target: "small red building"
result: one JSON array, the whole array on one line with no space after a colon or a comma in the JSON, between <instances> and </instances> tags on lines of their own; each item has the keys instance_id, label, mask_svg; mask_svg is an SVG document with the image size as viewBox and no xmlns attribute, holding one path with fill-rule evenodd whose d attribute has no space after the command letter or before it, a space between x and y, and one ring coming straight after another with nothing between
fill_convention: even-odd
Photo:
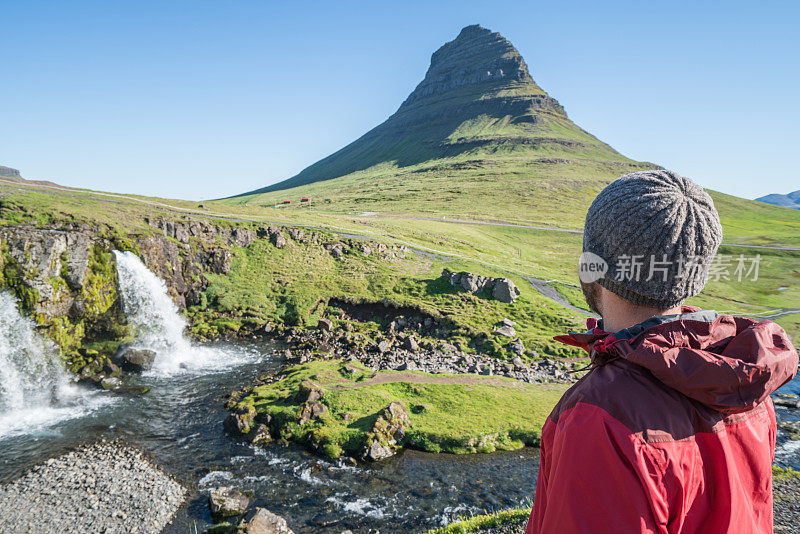
<instances>
[{"instance_id":1,"label":"small red building","mask_svg":"<svg viewBox=\"0 0 800 534\"><path fill-rule=\"evenodd\" d=\"M308 197L303 197L299 200L302 202L309 202L312 200Z\"/></svg>"},{"instance_id":2,"label":"small red building","mask_svg":"<svg viewBox=\"0 0 800 534\"><path fill-rule=\"evenodd\" d=\"M280 203L282 204L290 204L293 202L290 200L285 200Z\"/></svg>"}]
</instances>

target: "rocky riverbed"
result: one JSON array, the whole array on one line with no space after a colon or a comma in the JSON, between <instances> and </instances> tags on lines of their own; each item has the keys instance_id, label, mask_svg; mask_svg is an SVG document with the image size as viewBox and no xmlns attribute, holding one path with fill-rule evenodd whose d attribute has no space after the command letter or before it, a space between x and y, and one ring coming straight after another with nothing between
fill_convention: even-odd
<instances>
[{"instance_id":1,"label":"rocky riverbed","mask_svg":"<svg viewBox=\"0 0 800 534\"><path fill-rule=\"evenodd\" d=\"M0 500L3 510L0 516L0 532L29 533L59 532L72 533L102 532L107 533L145 533L160 532L169 522L184 499L186 490L157 467L138 450L117 442L99 441L34 467L26 474L13 482L0 486Z\"/></svg>"},{"instance_id":2,"label":"rocky riverbed","mask_svg":"<svg viewBox=\"0 0 800 534\"><path fill-rule=\"evenodd\" d=\"M322 319L318 330L293 329L273 337L287 346L283 354L289 364L303 363L320 358L340 358L360 362L375 371L393 370L453 374L472 374L502 376L529 383L568 383L577 379L575 371L584 366L582 362L544 358L526 362L522 356L535 356L535 354L523 352L509 360L504 360L484 354L468 352L446 340L422 339L413 332L403 332L393 326L388 334L377 334L369 337L346 330L336 330L328 320ZM513 332L513 324L500 324L498 328Z\"/></svg>"}]
</instances>

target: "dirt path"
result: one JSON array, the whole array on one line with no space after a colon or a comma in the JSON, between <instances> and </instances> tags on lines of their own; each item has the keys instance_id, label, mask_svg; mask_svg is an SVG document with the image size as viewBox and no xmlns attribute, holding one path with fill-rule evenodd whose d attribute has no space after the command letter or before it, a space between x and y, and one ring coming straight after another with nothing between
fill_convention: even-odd
<instances>
[{"instance_id":1,"label":"dirt path","mask_svg":"<svg viewBox=\"0 0 800 534\"><path fill-rule=\"evenodd\" d=\"M512 387L522 389L528 388L528 384L514 380L505 380L498 378L491 378L468 374L449 375L445 376L421 374L410 372L380 372L371 378L351 385L335 386L330 389L355 389L372 385L400 382L407 383L432 384L491 385L503 387ZM553 386L546 384L536 384L536 389L548 389Z\"/></svg>"},{"instance_id":2,"label":"dirt path","mask_svg":"<svg viewBox=\"0 0 800 534\"><path fill-rule=\"evenodd\" d=\"M587 310L574 306L555 288L548 281L531 277L525 277L538 292L544 296L553 300L563 306L574 311L579 314L585 316L596 316Z\"/></svg>"}]
</instances>

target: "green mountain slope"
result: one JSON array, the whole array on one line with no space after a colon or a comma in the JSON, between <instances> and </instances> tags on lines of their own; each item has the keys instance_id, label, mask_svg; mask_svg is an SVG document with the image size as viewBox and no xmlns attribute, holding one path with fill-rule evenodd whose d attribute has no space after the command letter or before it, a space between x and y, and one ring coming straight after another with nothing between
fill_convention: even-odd
<instances>
[{"instance_id":1,"label":"green mountain slope","mask_svg":"<svg viewBox=\"0 0 800 534\"><path fill-rule=\"evenodd\" d=\"M464 28L455 40L447 43L434 53L426 76L396 112L384 122L344 148L312 165L288 180L227 200L236 203L270 204L289 193L320 195L344 208L356 204L385 208L387 202L404 201L412 206L393 205L392 209L410 208L414 211L439 211L439 201L450 202L440 196L436 206L426 207L428 194L467 196L500 187L502 193L523 197L555 187L568 189L576 185L572 181L609 181L623 172L654 166L631 161L570 121L561 105L534 82L523 59L510 42L498 34L476 25Z\"/></svg>"}]
</instances>

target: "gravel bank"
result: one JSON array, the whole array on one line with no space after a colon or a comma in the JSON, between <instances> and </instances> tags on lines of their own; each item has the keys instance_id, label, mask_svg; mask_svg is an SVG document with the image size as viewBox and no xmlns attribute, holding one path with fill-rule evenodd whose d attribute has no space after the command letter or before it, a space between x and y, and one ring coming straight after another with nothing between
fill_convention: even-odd
<instances>
[{"instance_id":1,"label":"gravel bank","mask_svg":"<svg viewBox=\"0 0 800 534\"><path fill-rule=\"evenodd\" d=\"M13 482L0 486L0 501L3 505L0 515L0 532L31 533L158 533L168 523L184 499L185 489L155 466L139 451L116 442L99 441L57 458L48 460Z\"/></svg>"}]
</instances>

